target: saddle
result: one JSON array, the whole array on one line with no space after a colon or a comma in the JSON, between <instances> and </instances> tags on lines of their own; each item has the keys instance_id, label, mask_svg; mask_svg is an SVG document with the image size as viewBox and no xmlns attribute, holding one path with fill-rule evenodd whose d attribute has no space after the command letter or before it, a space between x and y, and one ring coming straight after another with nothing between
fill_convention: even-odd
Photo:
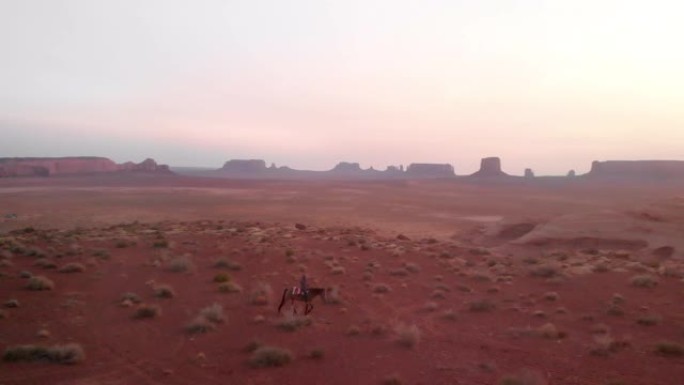
<instances>
[{"instance_id":1,"label":"saddle","mask_svg":"<svg viewBox=\"0 0 684 385\"><path fill-rule=\"evenodd\" d=\"M295 286L295 287L292 288L292 295L294 296L298 296L307 297L308 295L308 291L302 291L300 287Z\"/></svg>"}]
</instances>

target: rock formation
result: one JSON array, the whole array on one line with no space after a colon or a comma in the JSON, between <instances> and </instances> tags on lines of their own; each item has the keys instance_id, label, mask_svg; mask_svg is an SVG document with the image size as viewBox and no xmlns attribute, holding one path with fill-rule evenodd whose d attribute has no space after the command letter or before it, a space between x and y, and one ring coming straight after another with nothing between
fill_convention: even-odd
<instances>
[{"instance_id":1,"label":"rock formation","mask_svg":"<svg viewBox=\"0 0 684 385\"><path fill-rule=\"evenodd\" d=\"M482 159L480 169L475 173L470 176L483 177L491 177L506 176L508 175L501 170L501 163L500 158L496 157L488 157Z\"/></svg>"},{"instance_id":2,"label":"rock formation","mask_svg":"<svg viewBox=\"0 0 684 385\"><path fill-rule=\"evenodd\" d=\"M632 178L654 178L659 179L680 178L684 178L684 161L642 160L644 161L594 161L588 176L595 177L609 177Z\"/></svg>"},{"instance_id":3,"label":"rock formation","mask_svg":"<svg viewBox=\"0 0 684 385\"><path fill-rule=\"evenodd\" d=\"M340 162L330 171L337 172L361 172L362 170L359 163L345 162Z\"/></svg>"},{"instance_id":4,"label":"rock formation","mask_svg":"<svg viewBox=\"0 0 684 385\"><path fill-rule=\"evenodd\" d=\"M266 163L264 160L256 159L241 160L239 159L233 159L226 162L225 163L221 170L222 171L234 173L257 173L262 172L267 170Z\"/></svg>"},{"instance_id":5,"label":"rock formation","mask_svg":"<svg viewBox=\"0 0 684 385\"><path fill-rule=\"evenodd\" d=\"M567 177L571 177L571 178L576 176L576 173L574 169L572 169L568 172Z\"/></svg>"},{"instance_id":6,"label":"rock formation","mask_svg":"<svg viewBox=\"0 0 684 385\"><path fill-rule=\"evenodd\" d=\"M527 178L534 178L535 176L535 175L532 169L528 168L526 168L524 173L524 177Z\"/></svg>"},{"instance_id":7,"label":"rock formation","mask_svg":"<svg viewBox=\"0 0 684 385\"><path fill-rule=\"evenodd\" d=\"M171 173L167 165L159 165L152 159L148 159L138 164L132 162L128 162L120 165L107 158L101 157L61 157L59 158L0 158L0 177L35 176L42 176L71 175L104 173L125 172L134 171L138 172Z\"/></svg>"},{"instance_id":8,"label":"rock formation","mask_svg":"<svg viewBox=\"0 0 684 385\"><path fill-rule=\"evenodd\" d=\"M447 178L455 176L453 166L449 164L442 164L420 163L412 163L407 167L406 171L406 175L410 177L426 178Z\"/></svg>"}]
</instances>

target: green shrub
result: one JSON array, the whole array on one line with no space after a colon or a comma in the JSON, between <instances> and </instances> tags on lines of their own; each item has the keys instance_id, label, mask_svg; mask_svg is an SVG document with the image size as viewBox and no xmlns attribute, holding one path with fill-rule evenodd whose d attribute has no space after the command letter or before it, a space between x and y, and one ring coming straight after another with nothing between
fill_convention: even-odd
<instances>
[{"instance_id":1,"label":"green shrub","mask_svg":"<svg viewBox=\"0 0 684 385\"><path fill-rule=\"evenodd\" d=\"M263 346L256 349L253 353L249 361L250 365L257 368L264 367L279 367L290 363L293 359L293 355L291 351L282 348L270 346Z\"/></svg>"}]
</instances>

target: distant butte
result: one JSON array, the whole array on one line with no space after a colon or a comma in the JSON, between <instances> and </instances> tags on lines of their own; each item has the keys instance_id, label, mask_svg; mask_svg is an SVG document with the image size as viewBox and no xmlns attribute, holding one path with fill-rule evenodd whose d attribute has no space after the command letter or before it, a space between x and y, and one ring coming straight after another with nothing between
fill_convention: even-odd
<instances>
[{"instance_id":1,"label":"distant butte","mask_svg":"<svg viewBox=\"0 0 684 385\"><path fill-rule=\"evenodd\" d=\"M117 164L108 158L100 157L35 157L31 158L0 158L0 177L42 176L43 177L63 175L78 175L108 173L123 173L135 172L173 174L167 165L158 165L154 160L149 158L140 163L127 162L123 164Z\"/></svg>"},{"instance_id":2,"label":"distant butte","mask_svg":"<svg viewBox=\"0 0 684 385\"><path fill-rule=\"evenodd\" d=\"M494 177L509 176L505 173L501 170L501 162L500 158L496 157L488 157L482 159L480 169L475 173L470 176L477 177Z\"/></svg>"},{"instance_id":3,"label":"distant butte","mask_svg":"<svg viewBox=\"0 0 684 385\"><path fill-rule=\"evenodd\" d=\"M668 160L640 160L636 161L594 161L590 171L586 176L593 177L633 178L658 179L684 178L684 161Z\"/></svg>"}]
</instances>

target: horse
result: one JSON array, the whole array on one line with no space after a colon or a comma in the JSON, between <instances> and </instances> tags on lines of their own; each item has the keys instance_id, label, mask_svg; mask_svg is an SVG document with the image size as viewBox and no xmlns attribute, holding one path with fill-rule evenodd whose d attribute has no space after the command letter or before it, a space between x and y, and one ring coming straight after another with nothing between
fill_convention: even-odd
<instances>
[{"instance_id":1,"label":"horse","mask_svg":"<svg viewBox=\"0 0 684 385\"><path fill-rule=\"evenodd\" d=\"M324 302L327 302L326 293L332 291L332 288L321 288L312 287L305 293L300 291L296 288L292 289L288 288L284 288L281 302L278 308L278 312L279 314L287 299L290 300L295 314L297 313L295 301L300 301L305 303L305 315L308 315L313 309L312 300L320 295Z\"/></svg>"}]
</instances>

